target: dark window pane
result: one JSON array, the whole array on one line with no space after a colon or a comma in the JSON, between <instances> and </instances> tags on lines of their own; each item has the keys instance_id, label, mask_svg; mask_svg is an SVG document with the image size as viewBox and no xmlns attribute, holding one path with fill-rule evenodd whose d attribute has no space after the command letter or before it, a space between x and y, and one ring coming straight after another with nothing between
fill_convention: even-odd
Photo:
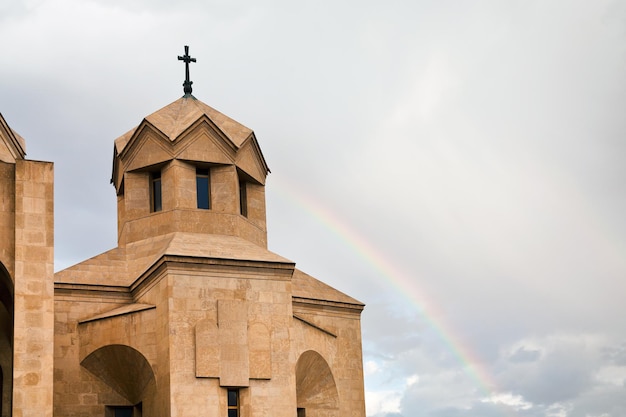
<instances>
[{"instance_id":1,"label":"dark window pane","mask_svg":"<svg viewBox=\"0 0 626 417\"><path fill-rule=\"evenodd\" d=\"M236 409L229 409L228 412L228 417L238 417L238 410Z\"/></svg>"},{"instance_id":2,"label":"dark window pane","mask_svg":"<svg viewBox=\"0 0 626 417\"><path fill-rule=\"evenodd\" d=\"M157 178L153 180L153 210L154 212L161 211L162 209L162 203L161 182L161 178Z\"/></svg>"},{"instance_id":3,"label":"dark window pane","mask_svg":"<svg viewBox=\"0 0 626 417\"><path fill-rule=\"evenodd\" d=\"M196 179L197 187L197 208L202 209L209 209L209 180L208 176L203 176L197 175Z\"/></svg>"},{"instance_id":4,"label":"dark window pane","mask_svg":"<svg viewBox=\"0 0 626 417\"><path fill-rule=\"evenodd\" d=\"M120 408L115 408L115 417L132 417L132 413L133 413L132 407L118 407Z\"/></svg>"},{"instance_id":5,"label":"dark window pane","mask_svg":"<svg viewBox=\"0 0 626 417\"><path fill-rule=\"evenodd\" d=\"M228 406L237 406L238 404L238 391L236 390L228 390Z\"/></svg>"},{"instance_id":6,"label":"dark window pane","mask_svg":"<svg viewBox=\"0 0 626 417\"><path fill-rule=\"evenodd\" d=\"M244 182L240 182L239 186L240 194L240 212L243 216L247 217L248 213L247 206L247 192L246 183Z\"/></svg>"}]
</instances>

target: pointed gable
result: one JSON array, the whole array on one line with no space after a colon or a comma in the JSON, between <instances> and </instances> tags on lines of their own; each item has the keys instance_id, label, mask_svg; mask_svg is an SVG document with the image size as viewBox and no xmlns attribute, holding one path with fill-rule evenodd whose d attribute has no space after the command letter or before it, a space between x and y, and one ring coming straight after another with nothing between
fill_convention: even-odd
<instances>
[{"instance_id":1,"label":"pointed gable","mask_svg":"<svg viewBox=\"0 0 626 417\"><path fill-rule=\"evenodd\" d=\"M164 162L172 159L173 155L170 148L163 144L163 141L156 132L152 131L152 129L147 128L142 130L141 134L138 137L132 150L132 154L127 162L126 170L131 171Z\"/></svg>"},{"instance_id":2,"label":"pointed gable","mask_svg":"<svg viewBox=\"0 0 626 417\"><path fill-rule=\"evenodd\" d=\"M233 163L233 151L227 147L214 131L204 124L197 128L184 142L180 144L181 148L177 153L177 158L184 160L208 161L216 163L227 164Z\"/></svg>"},{"instance_id":3,"label":"pointed gable","mask_svg":"<svg viewBox=\"0 0 626 417\"><path fill-rule=\"evenodd\" d=\"M183 97L153 113L144 119L161 132L171 141L174 142L197 122L200 118L205 117L238 149L253 133L252 130L216 110L193 97ZM121 154L127 146L131 145L136 128L115 140L117 153Z\"/></svg>"},{"instance_id":4,"label":"pointed gable","mask_svg":"<svg viewBox=\"0 0 626 417\"><path fill-rule=\"evenodd\" d=\"M223 164L234 164L261 184L265 184L265 177L270 172L252 130L209 106L192 96L185 96L147 116L138 126L115 140L112 181L118 189L121 185L124 172L140 169L173 159L178 159Z\"/></svg>"},{"instance_id":5,"label":"pointed gable","mask_svg":"<svg viewBox=\"0 0 626 417\"><path fill-rule=\"evenodd\" d=\"M9 127L1 113L0 115L0 161L4 162L13 163L18 159L22 159L26 156L25 147L25 143L24 139Z\"/></svg>"},{"instance_id":6,"label":"pointed gable","mask_svg":"<svg viewBox=\"0 0 626 417\"><path fill-rule=\"evenodd\" d=\"M195 103L224 134L239 148L240 148L247 138L254 134L252 130L198 100L195 100Z\"/></svg>"},{"instance_id":7,"label":"pointed gable","mask_svg":"<svg viewBox=\"0 0 626 417\"><path fill-rule=\"evenodd\" d=\"M265 180L266 176L269 171L254 135L252 135L249 140L246 141L238 153L236 163L237 167L241 169L261 184L265 184Z\"/></svg>"},{"instance_id":8,"label":"pointed gable","mask_svg":"<svg viewBox=\"0 0 626 417\"><path fill-rule=\"evenodd\" d=\"M294 298L310 300L318 300L331 301L348 305L353 305L357 308L361 308L365 305L357 300L326 284L303 272L295 268L292 280Z\"/></svg>"},{"instance_id":9,"label":"pointed gable","mask_svg":"<svg viewBox=\"0 0 626 417\"><path fill-rule=\"evenodd\" d=\"M157 111L146 117L146 119L172 141L174 141L188 128L195 122L202 117L204 113L194 104L197 100L189 98L182 98Z\"/></svg>"}]
</instances>

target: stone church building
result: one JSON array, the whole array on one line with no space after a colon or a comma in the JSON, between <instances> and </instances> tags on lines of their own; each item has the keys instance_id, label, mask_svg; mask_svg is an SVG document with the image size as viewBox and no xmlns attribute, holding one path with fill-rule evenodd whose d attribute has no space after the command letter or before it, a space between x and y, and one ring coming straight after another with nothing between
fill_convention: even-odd
<instances>
[{"instance_id":1,"label":"stone church building","mask_svg":"<svg viewBox=\"0 0 626 417\"><path fill-rule=\"evenodd\" d=\"M114 141L112 181L117 199L118 247L54 274L53 209L53 164L25 159L25 143L0 114L0 417L219 417L365 417L360 321L363 304L297 269L294 262L267 250L265 186L269 170L253 131L191 96L190 81L183 97L142 119L139 125Z\"/></svg>"}]
</instances>

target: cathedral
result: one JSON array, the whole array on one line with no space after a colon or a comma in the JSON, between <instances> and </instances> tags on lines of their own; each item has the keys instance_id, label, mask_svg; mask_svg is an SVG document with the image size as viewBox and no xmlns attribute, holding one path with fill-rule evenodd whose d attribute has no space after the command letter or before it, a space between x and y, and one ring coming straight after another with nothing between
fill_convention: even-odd
<instances>
[{"instance_id":1,"label":"cathedral","mask_svg":"<svg viewBox=\"0 0 626 417\"><path fill-rule=\"evenodd\" d=\"M265 186L269 169L253 131L194 97L189 79L190 58L187 46L181 59L186 67L183 97L142 119L138 125L113 141L112 183L117 201L117 247L58 272L54 272L53 163L25 159L25 142L0 114L0 417L269 417L365 417L360 317L365 305L296 268L295 262L267 250Z\"/></svg>"}]
</instances>

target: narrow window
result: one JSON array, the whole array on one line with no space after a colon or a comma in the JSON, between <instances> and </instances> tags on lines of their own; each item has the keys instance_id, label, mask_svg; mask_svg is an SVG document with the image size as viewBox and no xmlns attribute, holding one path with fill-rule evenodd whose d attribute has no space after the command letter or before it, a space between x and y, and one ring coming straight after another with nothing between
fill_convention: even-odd
<instances>
[{"instance_id":1,"label":"narrow window","mask_svg":"<svg viewBox=\"0 0 626 417\"><path fill-rule=\"evenodd\" d=\"M239 184L240 209L241 216L242 215L246 217L248 216L247 197L247 185L245 181L240 181Z\"/></svg>"},{"instance_id":2,"label":"narrow window","mask_svg":"<svg viewBox=\"0 0 626 417\"><path fill-rule=\"evenodd\" d=\"M197 208L202 209L210 209L210 186L209 169L202 169L198 168L196 171L197 202Z\"/></svg>"},{"instance_id":3,"label":"narrow window","mask_svg":"<svg viewBox=\"0 0 626 417\"><path fill-rule=\"evenodd\" d=\"M133 406L107 406L105 410L105 417L134 417L133 410Z\"/></svg>"},{"instance_id":4,"label":"narrow window","mask_svg":"<svg viewBox=\"0 0 626 417\"><path fill-rule=\"evenodd\" d=\"M239 408L239 389L228 389L227 391L228 417L240 417Z\"/></svg>"},{"instance_id":5,"label":"narrow window","mask_svg":"<svg viewBox=\"0 0 626 417\"><path fill-rule=\"evenodd\" d=\"M306 417L305 410L304 408L297 408L297 417Z\"/></svg>"},{"instance_id":6,"label":"narrow window","mask_svg":"<svg viewBox=\"0 0 626 417\"><path fill-rule=\"evenodd\" d=\"M151 199L151 212L157 212L162 210L162 199L161 176L161 171L151 173L150 177Z\"/></svg>"},{"instance_id":7,"label":"narrow window","mask_svg":"<svg viewBox=\"0 0 626 417\"><path fill-rule=\"evenodd\" d=\"M105 406L105 417L142 417L142 404L141 402L133 406Z\"/></svg>"},{"instance_id":8,"label":"narrow window","mask_svg":"<svg viewBox=\"0 0 626 417\"><path fill-rule=\"evenodd\" d=\"M115 417L133 417L133 407L117 407L115 410Z\"/></svg>"}]
</instances>

